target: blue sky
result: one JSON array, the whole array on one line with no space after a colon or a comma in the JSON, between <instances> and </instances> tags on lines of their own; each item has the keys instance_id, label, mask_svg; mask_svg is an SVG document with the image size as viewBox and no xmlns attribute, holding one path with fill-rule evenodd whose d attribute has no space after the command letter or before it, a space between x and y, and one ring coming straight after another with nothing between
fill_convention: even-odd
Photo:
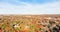
<instances>
[{"instance_id":1,"label":"blue sky","mask_svg":"<svg viewBox=\"0 0 60 32\"><path fill-rule=\"evenodd\" d=\"M23 2L33 3L37 3L42 4L40 3L45 3L57 1L59 0L19 0Z\"/></svg>"},{"instance_id":2,"label":"blue sky","mask_svg":"<svg viewBox=\"0 0 60 32\"><path fill-rule=\"evenodd\" d=\"M60 0L0 0L0 14L60 14Z\"/></svg>"},{"instance_id":3,"label":"blue sky","mask_svg":"<svg viewBox=\"0 0 60 32\"><path fill-rule=\"evenodd\" d=\"M4 2L14 4L18 5L16 4L22 4L19 2L23 2L31 4L42 4L52 2L56 2L60 0L0 0L0 2Z\"/></svg>"}]
</instances>

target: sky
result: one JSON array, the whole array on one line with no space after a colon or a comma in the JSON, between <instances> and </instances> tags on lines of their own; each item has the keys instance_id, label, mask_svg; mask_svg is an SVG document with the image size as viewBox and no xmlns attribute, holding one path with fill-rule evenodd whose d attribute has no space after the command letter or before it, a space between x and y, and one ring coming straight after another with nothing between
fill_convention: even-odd
<instances>
[{"instance_id":1,"label":"sky","mask_svg":"<svg viewBox=\"0 0 60 32\"><path fill-rule=\"evenodd\" d=\"M60 14L60 0L0 0L0 14Z\"/></svg>"}]
</instances>

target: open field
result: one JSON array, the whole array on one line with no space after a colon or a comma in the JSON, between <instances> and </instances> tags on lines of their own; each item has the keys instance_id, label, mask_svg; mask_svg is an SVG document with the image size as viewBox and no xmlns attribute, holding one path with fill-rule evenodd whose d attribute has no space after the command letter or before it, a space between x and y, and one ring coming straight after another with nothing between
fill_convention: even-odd
<instances>
[{"instance_id":1,"label":"open field","mask_svg":"<svg viewBox=\"0 0 60 32\"><path fill-rule=\"evenodd\" d=\"M0 15L0 32L60 32L60 15Z\"/></svg>"}]
</instances>

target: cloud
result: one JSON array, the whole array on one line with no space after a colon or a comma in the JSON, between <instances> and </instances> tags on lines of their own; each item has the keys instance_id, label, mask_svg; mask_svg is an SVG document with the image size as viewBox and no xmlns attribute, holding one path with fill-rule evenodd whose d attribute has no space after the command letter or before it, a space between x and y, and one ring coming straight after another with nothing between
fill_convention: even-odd
<instances>
[{"instance_id":1,"label":"cloud","mask_svg":"<svg viewBox=\"0 0 60 32\"><path fill-rule=\"evenodd\" d=\"M13 5L9 3L4 2L0 2L0 14L60 14L60 0L59 2L55 2L42 4L30 4L25 2L21 2L21 5L20 5L16 6L18 5Z\"/></svg>"}]
</instances>

